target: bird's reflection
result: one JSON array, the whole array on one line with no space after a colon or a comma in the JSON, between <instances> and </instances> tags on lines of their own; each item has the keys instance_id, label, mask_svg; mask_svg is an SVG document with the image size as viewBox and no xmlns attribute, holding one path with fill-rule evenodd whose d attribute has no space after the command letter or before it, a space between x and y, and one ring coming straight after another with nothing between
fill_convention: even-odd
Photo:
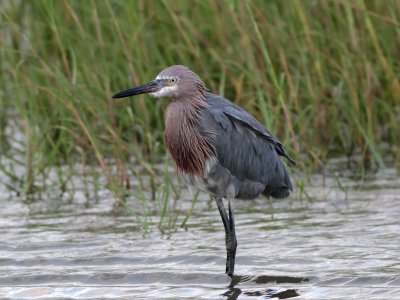
<instances>
[{"instance_id":1,"label":"bird's reflection","mask_svg":"<svg viewBox=\"0 0 400 300\"><path fill-rule=\"evenodd\" d=\"M292 288L284 290L277 288L276 289L268 288L265 290L260 290L258 287L257 290L253 291L247 289L243 292L241 288L235 287L240 283L247 282L251 282L263 285L263 284L272 283L276 284L285 283L297 284L309 281L308 278L301 277L279 276L248 276L233 276L231 281L227 288L226 292L221 295L229 300L233 300L238 299L239 295L243 294L247 296L253 296L260 297L264 296L265 299L270 299L274 298L283 299L287 299L299 296L300 295L297 289Z\"/></svg>"},{"instance_id":2,"label":"bird's reflection","mask_svg":"<svg viewBox=\"0 0 400 300\"><path fill-rule=\"evenodd\" d=\"M242 280L242 277L245 277L243 276L233 276L230 284L228 287L228 289L222 296L226 297L226 299L233 300L238 299L239 295L242 294L242 290L239 288L235 288L235 287L238 283L244 281L248 281L246 280Z\"/></svg>"}]
</instances>

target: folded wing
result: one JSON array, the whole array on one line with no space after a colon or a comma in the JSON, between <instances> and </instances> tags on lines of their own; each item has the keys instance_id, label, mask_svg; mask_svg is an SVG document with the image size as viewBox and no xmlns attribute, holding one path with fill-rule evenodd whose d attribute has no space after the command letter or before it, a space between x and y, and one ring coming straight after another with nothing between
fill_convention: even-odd
<instances>
[{"instance_id":1,"label":"folded wing","mask_svg":"<svg viewBox=\"0 0 400 300\"><path fill-rule=\"evenodd\" d=\"M265 189L263 193L267 196L277 197L278 198L287 196L292 187L290 179L280 156L286 157L292 164L296 163L285 152L282 145L264 126L248 113L224 98L211 94L207 94L207 100L210 106L209 108L204 110L202 118L202 126L206 133L214 133L213 143L219 163L224 167L241 182L258 182L265 185Z\"/></svg>"}]
</instances>

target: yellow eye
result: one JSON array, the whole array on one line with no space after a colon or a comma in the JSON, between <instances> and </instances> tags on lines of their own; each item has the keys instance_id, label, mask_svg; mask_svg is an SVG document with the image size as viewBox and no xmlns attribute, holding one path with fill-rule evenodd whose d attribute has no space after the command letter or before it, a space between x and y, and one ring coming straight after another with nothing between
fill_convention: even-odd
<instances>
[{"instance_id":1,"label":"yellow eye","mask_svg":"<svg viewBox=\"0 0 400 300\"><path fill-rule=\"evenodd\" d=\"M169 80L170 85L171 84L175 84L177 82L177 78L172 78L170 79Z\"/></svg>"}]
</instances>

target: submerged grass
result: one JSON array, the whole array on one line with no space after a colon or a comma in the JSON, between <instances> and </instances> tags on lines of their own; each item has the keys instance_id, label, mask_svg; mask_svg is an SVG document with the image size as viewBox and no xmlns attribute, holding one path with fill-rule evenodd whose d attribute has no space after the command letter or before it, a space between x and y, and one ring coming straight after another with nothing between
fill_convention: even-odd
<instances>
[{"instance_id":1,"label":"submerged grass","mask_svg":"<svg viewBox=\"0 0 400 300\"><path fill-rule=\"evenodd\" d=\"M63 187L70 178L60 166L73 164L98 165L107 179L108 187L124 207L124 198L133 178L138 179L140 192L149 184L154 198L159 194L158 187L163 182L165 189L160 199L166 199L171 191L170 184L156 175L164 172L157 169L165 154L163 142L163 112L168 101L148 99L142 96L132 101L111 101L110 96L115 92L151 79L162 69L173 64L185 64L198 73L212 92L221 94L237 103L256 116L284 143L296 160L300 161L304 172L323 168L327 158L333 155L360 155L363 165L383 166L385 157L392 155L399 161L400 153L397 147L382 147L383 143L397 146L400 139L400 50L400 2L395 0L375 1L260 1L96 1L39 0L35 1L3 1L0 10L0 137L2 157L24 166L25 171L21 176L0 157L0 172L14 183L14 188L25 194L34 193L48 175L50 167L59 167L56 183ZM149 183L143 182L142 173L148 174ZM161 210L167 214L168 204L164 203Z\"/></svg>"}]
</instances>

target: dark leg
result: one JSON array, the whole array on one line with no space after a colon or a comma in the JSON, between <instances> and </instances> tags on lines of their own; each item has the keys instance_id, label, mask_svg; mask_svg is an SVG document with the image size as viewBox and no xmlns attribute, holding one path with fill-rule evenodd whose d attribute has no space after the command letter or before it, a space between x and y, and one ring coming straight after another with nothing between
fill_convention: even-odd
<instances>
[{"instance_id":1,"label":"dark leg","mask_svg":"<svg viewBox=\"0 0 400 300\"><path fill-rule=\"evenodd\" d=\"M228 202L229 218L229 222L230 232L229 237L226 241L227 255L227 267L228 271L227 274L231 277L232 277L234 273L235 259L237 246L237 242L235 230L234 213L233 200L229 200Z\"/></svg>"},{"instance_id":2,"label":"dark leg","mask_svg":"<svg viewBox=\"0 0 400 300\"><path fill-rule=\"evenodd\" d=\"M234 217L233 206L232 200L229 200L228 205L229 218L227 214L221 198L217 198L216 201L225 229L225 234L227 254L226 269L226 274L232 277L234 273L235 257L236 253L237 243L235 231Z\"/></svg>"}]
</instances>

